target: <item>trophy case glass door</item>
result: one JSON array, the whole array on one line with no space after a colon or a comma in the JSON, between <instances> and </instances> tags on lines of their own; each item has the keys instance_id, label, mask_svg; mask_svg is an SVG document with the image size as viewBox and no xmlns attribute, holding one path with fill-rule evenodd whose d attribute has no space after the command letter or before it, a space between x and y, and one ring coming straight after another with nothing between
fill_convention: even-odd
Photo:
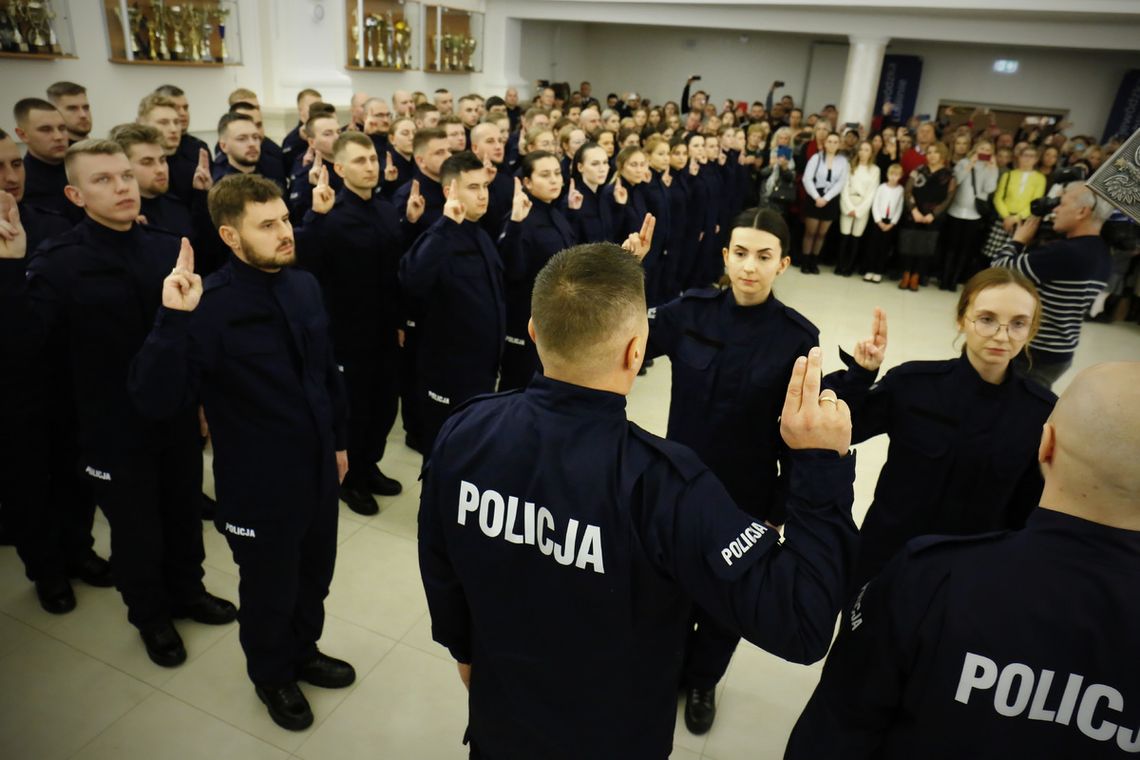
<instances>
[{"instance_id":1,"label":"trophy case glass door","mask_svg":"<svg viewBox=\"0 0 1140 760\"><path fill-rule=\"evenodd\" d=\"M425 30L426 70L443 73L469 73L482 71L483 52L481 47L485 14L440 6L427 6Z\"/></svg>"},{"instance_id":2,"label":"trophy case glass door","mask_svg":"<svg viewBox=\"0 0 1140 760\"><path fill-rule=\"evenodd\" d=\"M241 52L237 0L103 0L104 11L111 62L127 64L211 67L241 63Z\"/></svg>"},{"instance_id":3,"label":"trophy case glass door","mask_svg":"<svg viewBox=\"0 0 1140 760\"><path fill-rule=\"evenodd\" d=\"M76 58L76 50L69 8L66 0L0 0L0 58L43 59Z\"/></svg>"},{"instance_id":4,"label":"trophy case glass door","mask_svg":"<svg viewBox=\"0 0 1140 760\"><path fill-rule=\"evenodd\" d=\"M351 70L402 71L420 68L419 29L422 23L421 4L407 0L346 0L346 67Z\"/></svg>"}]
</instances>

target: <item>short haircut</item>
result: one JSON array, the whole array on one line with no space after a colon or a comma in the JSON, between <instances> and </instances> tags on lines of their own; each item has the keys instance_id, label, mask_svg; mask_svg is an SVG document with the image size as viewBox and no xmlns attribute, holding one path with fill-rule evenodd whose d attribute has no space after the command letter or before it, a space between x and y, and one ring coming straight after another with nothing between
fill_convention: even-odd
<instances>
[{"instance_id":1,"label":"short haircut","mask_svg":"<svg viewBox=\"0 0 1140 760\"><path fill-rule=\"evenodd\" d=\"M540 115L545 115L549 116L549 111L540 107L531 107L523 115L522 122L529 125L533 122L534 118Z\"/></svg>"},{"instance_id":2,"label":"short haircut","mask_svg":"<svg viewBox=\"0 0 1140 760\"><path fill-rule=\"evenodd\" d=\"M557 162L558 158L554 153L547 151L539 150L530 152L523 156L519 163L518 175L520 179L529 178L533 175L534 169L538 161L549 158L554 158Z\"/></svg>"},{"instance_id":3,"label":"short haircut","mask_svg":"<svg viewBox=\"0 0 1140 760\"><path fill-rule=\"evenodd\" d=\"M449 90L446 88L439 88L434 91L434 94L449 94Z\"/></svg>"},{"instance_id":4,"label":"short haircut","mask_svg":"<svg viewBox=\"0 0 1140 760\"><path fill-rule=\"evenodd\" d=\"M608 349L614 334L634 318L644 318L646 308L643 267L634 256L613 243L591 243L566 249L552 257L537 275L532 293L531 310L535 333L542 352L576 364L590 364Z\"/></svg>"},{"instance_id":5,"label":"short haircut","mask_svg":"<svg viewBox=\"0 0 1140 760\"><path fill-rule=\"evenodd\" d=\"M318 101L311 104L309 108L309 112L310 118L319 114L335 115L336 109L334 105L323 101Z\"/></svg>"},{"instance_id":6,"label":"short haircut","mask_svg":"<svg viewBox=\"0 0 1140 760\"><path fill-rule=\"evenodd\" d=\"M155 89L154 93L168 97L176 98L185 96L185 92L179 87L175 85L168 84L166 85L162 85Z\"/></svg>"},{"instance_id":7,"label":"short haircut","mask_svg":"<svg viewBox=\"0 0 1140 760\"><path fill-rule=\"evenodd\" d=\"M229 105L242 101L257 101L258 97L256 93L250 89L246 88L237 88L230 93L227 101Z\"/></svg>"},{"instance_id":8,"label":"short haircut","mask_svg":"<svg viewBox=\"0 0 1140 760\"><path fill-rule=\"evenodd\" d=\"M451 156L442 163L440 178L441 186L445 186L455 179L459 179L462 172L478 171L484 169L484 164L473 152L464 150Z\"/></svg>"},{"instance_id":9,"label":"short haircut","mask_svg":"<svg viewBox=\"0 0 1140 760\"><path fill-rule=\"evenodd\" d=\"M316 97L319 101L322 97L321 93L314 89L310 88L306 88L297 93L296 102L299 104L302 99L306 97Z\"/></svg>"},{"instance_id":10,"label":"short haircut","mask_svg":"<svg viewBox=\"0 0 1140 760\"><path fill-rule=\"evenodd\" d=\"M413 151L414 155L421 155L426 152L430 142L434 140L447 140L446 132L440 128L425 128L417 131L414 137L413 144Z\"/></svg>"},{"instance_id":11,"label":"short haircut","mask_svg":"<svg viewBox=\"0 0 1140 760\"><path fill-rule=\"evenodd\" d=\"M65 169L69 183L74 184L73 167L80 156L87 155L125 155L125 151L117 142L107 139L86 139L72 145L68 148L64 158Z\"/></svg>"},{"instance_id":12,"label":"short haircut","mask_svg":"<svg viewBox=\"0 0 1140 760\"><path fill-rule=\"evenodd\" d=\"M484 104L487 109L499 106L506 106L506 102L502 97L498 96L492 96L487 98Z\"/></svg>"},{"instance_id":13,"label":"short haircut","mask_svg":"<svg viewBox=\"0 0 1140 760\"><path fill-rule=\"evenodd\" d=\"M76 83L68 81L60 81L54 83L47 88L46 93L48 98L53 101L57 101L60 97L83 95L87 93L86 88Z\"/></svg>"},{"instance_id":14,"label":"short haircut","mask_svg":"<svg viewBox=\"0 0 1140 760\"><path fill-rule=\"evenodd\" d=\"M421 115L430 112L438 112L439 110L437 106L430 102L426 102L420 104L415 107L414 112L415 115Z\"/></svg>"},{"instance_id":15,"label":"short haircut","mask_svg":"<svg viewBox=\"0 0 1140 760\"><path fill-rule=\"evenodd\" d=\"M229 125L235 122L244 121L254 124L254 120L246 114L242 113L234 113L230 112L223 115L219 120L217 129L219 138L225 135Z\"/></svg>"},{"instance_id":16,"label":"short haircut","mask_svg":"<svg viewBox=\"0 0 1140 760\"><path fill-rule=\"evenodd\" d=\"M261 110L259 105L248 101L237 101L229 106L229 112L233 113L257 110L257 112Z\"/></svg>"},{"instance_id":17,"label":"short haircut","mask_svg":"<svg viewBox=\"0 0 1140 760\"><path fill-rule=\"evenodd\" d=\"M478 102L480 99L478 95L472 94L463 95L459 100L460 103L467 101L473 101Z\"/></svg>"},{"instance_id":18,"label":"short haircut","mask_svg":"<svg viewBox=\"0 0 1140 760\"><path fill-rule=\"evenodd\" d=\"M16 123L21 124L26 122L29 116L32 111L51 111L59 113L57 108L51 103L41 98L30 97L19 100L15 105L13 109L13 116Z\"/></svg>"},{"instance_id":19,"label":"short haircut","mask_svg":"<svg viewBox=\"0 0 1140 760\"><path fill-rule=\"evenodd\" d=\"M439 124L442 128L447 125L454 124L462 125L463 123L462 119L456 114L452 113L445 116L440 119Z\"/></svg>"},{"instance_id":20,"label":"short haircut","mask_svg":"<svg viewBox=\"0 0 1140 760\"><path fill-rule=\"evenodd\" d=\"M160 132L155 127L134 123L126 123L114 126L110 132L110 139L118 143L129 157L130 149L136 145L145 144L162 145Z\"/></svg>"},{"instance_id":21,"label":"short haircut","mask_svg":"<svg viewBox=\"0 0 1140 760\"><path fill-rule=\"evenodd\" d=\"M1091 209L1093 219L1100 223L1106 222L1115 210L1110 203L1093 191L1086 181L1073 181L1063 186L1065 192L1078 187L1084 190L1081 197L1081 205Z\"/></svg>"},{"instance_id":22,"label":"short haircut","mask_svg":"<svg viewBox=\"0 0 1140 760\"><path fill-rule=\"evenodd\" d=\"M336 122L336 118L334 113L322 110L314 112L311 108L309 119L305 122L304 127L305 135L311 138L315 136L314 131L316 122L322 119L329 119ZM336 125L339 127L339 123Z\"/></svg>"},{"instance_id":23,"label":"short haircut","mask_svg":"<svg viewBox=\"0 0 1140 760\"><path fill-rule=\"evenodd\" d=\"M360 132L351 130L347 130L338 136L333 146L333 155L338 161L349 145L356 145L366 149L375 149L375 146L370 137Z\"/></svg>"},{"instance_id":24,"label":"short haircut","mask_svg":"<svg viewBox=\"0 0 1140 760\"><path fill-rule=\"evenodd\" d=\"M138 110L138 117L144 117L156 108L163 107L169 108L177 110L176 104L169 96L157 93L153 93L142 98L139 103Z\"/></svg>"},{"instance_id":25,"label":"short haircut","mask_svg":"<svg viewBox=\"0 0 1140 760\"><path fill-rule=\"evenodd\" d=\"M239 227L248 203L267 203L283 197L280 187L270 180L256 174L235 173L224 177L211 188L207 197L208 208L211 219L216 228L223 226Z\"/></svg>"}]
</instances>

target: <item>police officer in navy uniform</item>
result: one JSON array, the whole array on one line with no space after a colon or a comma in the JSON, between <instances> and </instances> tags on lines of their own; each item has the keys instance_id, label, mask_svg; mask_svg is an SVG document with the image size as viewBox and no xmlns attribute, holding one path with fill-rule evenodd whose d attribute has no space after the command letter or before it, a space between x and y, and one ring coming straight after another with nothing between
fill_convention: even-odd
<instances>
[{"instance_id":1,"label":"police officer in navy uniform","mask_svg":"<svg viewBox=\"0 0 1140 760\"><path fill-rule=\"evenodd\" d=\"M58 376L64 369L51 361L43 346L32 343L5 349L6 371L0 374L0 417L5 434L0 441L0 497L5 528L9 529L29 580L33 582L41 606L50 613L62 615L75 607L76 601L68 577L75 574L91 585L112 586L110 565L92 552L93 501L80 487L75 471L74 425L60 425L74 417L71 408L55 399L52 391L70 389ZM45 240L70 230L72 225L63 215L23 203L24 176L23 161L18 146L7 133L0 129L0 196L6 206L0 213L0 221L6 222L13 206L26 233L27 249L34 252ZM25 336L18 331L10 331L8 339L19 341Z\"/></svg>"},{"instance_id":2,"label":"police officer in navy uniform","mask_svg":"<svg viewBox=\"0 0 1140 760\"><path fill-rule=\"evenodd\" d=\"M24 200L34 206L52 210L64 215L73 223L77 223L84 218L82 211L69 202L64 192L67 181L63 158L68 147L68 137L63 117L51 102L38 98L26 98L17 102L13 110L16 127L16 136L27 146L24 161L25 176Z\"/></svg>"},{"instance_id":3,"label":"police officer in navy uniform","mask_svg":"<svg viewBox=\"0 0 1140 760\"><path fill-rule=\"evenodd\" d=\"M419 521L420 563L435 639L449 649L470 689L468 733L473 758L665 758L671 753L677 686L690 603L696 601L761 647L797 663L820 659L829 645L857 535L850 514L855 457L848 455L847 407L830 391L819 392L819 349L798 362L787 389L782 428L794 459L786 539L736 507L722 485L689 449L648 434L626 419L625 402L644 355L648 332L642 267L614 244L588 244L560 253L545 266L535 282L532 328L545 371L521 391L475 399L445 422L425 469ZM649 249L650 236L636 235L625 244L642 256Z\"/></svg>"},{"instance_id":4,"label":"police officer in navy uniform","mask_svg":"<svg viewBox=\"0 0 1140 760\"><path fill-rule=\"evenodd\" d=\"M789 463L779 429L780 390L798 358L818 344L819 331L808 319L776 298L772 286L788 265L789 231L781 215L771 209L749 209L733 222L729 245L722 251L727 287L690 290L681 297L650 311L649 358L667 354L673 367L667 438L691 448L721 481L739 507L757 519L777 526L785 521L784 499ZM690 732L704 734L711 728L716 715L715 688L727 670L740 633L721 624L699 605L693 612L694 628L686 644L682 684L686 693L685 723ZM873 381L886 349L886 316L877 311L871 339L856 344L857 363L851 371L828 376L825 383L846 398L850 385L863 392Z\"/></svg>"},{"instance_id":5,"label":"police officer in navy uniform","mask_svg":"<svg viewBox=\"0 0 1140 760\"><path fill-rule=\"evenodd\" d=\"M152 661L169 668L185 662L186 651L171 619L185 616L207 624L225 624L237 617L233 604L206 593L202 581L203 547L200 522L201 452L196 415L192 409L157 420L144 419L135 409L127 392L128 365L147 335L159 305L156 289L177 256L178 238L163 231L138 225L139 190L121 146L111 140L87 140L70 147L67 155L68 197L88 214L83 223L43 245L28 265L24 283L24 241L8 247L0 262L0 306L5 322L40 338L57 329L65 336L78 412L83 469L110 524L114 580L127 606L129 621L139 630Z\"/></svg>"},{"instance_id":6,"label":"police officer in navy uniform","mask_svg":"<svg viewBox=\"0 0 1140 760\"><path fill-rule=\"evenodd\" d=\"M299 226L308 211L312 208L313 198L313 191L324 164L331 164L335 161L333 149L335 143L340 134L339 125L333 112L318 111L311 116L305 127L313 159L309 166L301 165L293 174L289 183L288 205L294 225ZM334 193L339 193L343 188L343 179L333 172L326 172L328 183Z\"/></svg>"},{"instance_id":7,"label":"police officer in navy uniform","mask_svg":"<svg viewBox=\"0 0 1140 760\"><path fill-rule=\"evenodd\" d=\"M324 620L323 603L332 577L336 551L337 485L347 469L346 405L318 284L311 274L293 268L294 240L286 206L276 185L259 176L229 176L211 189L210 211L234 257L204 283L193 271L193 251L184 239L177 263L161 285L162 306L148 339L132 365L130 384L133 401L150 417L161 418L203 405L211 427L218 508L216 526L227 539L240 572L240 640L247 659L247 671L274 722L290 730L303 730L314 720L297 680L328 688L346 687L356 679L352 665L320 653L317 646Z\"/></svg>"},{"instance_id":8,"label":"police officer in navy uniform","mask_svg":"<svg viewBox=\"0 0 1140 760\"><path fill-rule=\"evenodd\" d=\"M416 329L420 340L417 372L424 449L428 451L450 412L472 397L494 391L505 332L505 301L502 278L502 263L498 251L480 223L489 206L489 182L486 165L472 152L461 152L445 160L440 175L448 198L441 216L400 261L400 283L405 292L424 306Z\"/></svg>"},{"instance_id":9,"label":"police officer in navy uniform","mask_svg":"<svg viewBox=\"0 0 1140 760\"><path fill-rule=\"evenodd\" d=\"M964 537L929 536L913 540L857 596L846 613L819 684L793 731L784 756L790 760L832 757L855 758L1117 758L1140 753L1140 659L1134 655L1140 614L1135 595L1140 579L1140 362L1097 365L1079 374L1058 401L1041 435L1037 455L1045 481L1040 501L1023 530ZM915 494L916 507L931 493Z\"/></svg>"},{"instance_id":10,"label":"police officer in navy uniform","mask_svg":"<svg viewBox=\"0 0 1140 760\"><path fill-rule=\"evenodd\" d=\"M265 160L261 147L262 138L254 120L245 113L229 112L221 117L218 127L219 141L219 152L212 167L211 173L215 182L226 176L239 173L257 173L272 181L285 191L287 182L279 163Z\"/></svg>"},{"instance_id":11,"label":"police officer in navy uniform","mask_svg":"<svg viewBox=\"0 0 1140 760\"><path fill-rule=\"evenodd\" d=\"M483 162L489 173L490 177L488 208L479 222L493 242L497 241L513 205L514 191L513 177L505 165L505 147L501 136L501 132L496 124L484 122L471 130L472 152Z\"/></svg>"},{"instance_id":12,"label":"police officer in navy uniform","mask_svg":"<svg viewBox=\"0 0 1140 760\"><path fill-rule=\"evenodd\" d=\"M1013 362L1036 331L1041 312L1039 295L1027 278L1013 270L989 269L978 273L964 286L957 305L957 325L966 342L960 358L940 361L911 361L894 368L867 392L850 391L855 441L862 441L886 432L890 437L887 459L877 481L874 498L863 522L858 563L852 577L851 594L879 572L910 538L929 533L966 534L1021 527L1040 497L1042 483L1035 457L1038 434L1052 409L1056 397L1046 387L1020 374Z\"/></svg>"},{"instance_id":13,"label":"police officer in navy uniform","mask_svg":"<svg viewBox=\"0 0 1140 760\"><path fill-rule=\"evenodd\" d=\"M212 154L207 143L190 133L190 105L184 91L177 86L168 84L156 88L154 94L169 98L173 102L178 118L181 134L176 150L168 158L169 168L171 176L171 191L175 197L184 200L190 197L194 178L200 163L201 152L205 149L208 160Z\"/></svg>"},{"instance_id":14,"label":"police officer in navy uniform","mask_svg":"<svg viewBox=\"0 0 1140 760\"><path fill-rule=\"evenodd\" d=\"M383 474L376 466L385 453L386 439L396 419L398 400L398 353L397 332L400 326L399 293L397 266L402 247L396 211L388 200L375 192L380 172L379 158L371 140L359 132L345 131L333 143L334 169L344 188L337 194L331 185L328 165L321 166L312 198L312 208L296 235L301 265L313 272L321 284L330 318L335 357L343 372L350 415L348 450L349 469L341 489L341 498L357 514L372 515L380 511L372 494L394 496L402 491L401 483Z\"/></svg>"}]
</instances>

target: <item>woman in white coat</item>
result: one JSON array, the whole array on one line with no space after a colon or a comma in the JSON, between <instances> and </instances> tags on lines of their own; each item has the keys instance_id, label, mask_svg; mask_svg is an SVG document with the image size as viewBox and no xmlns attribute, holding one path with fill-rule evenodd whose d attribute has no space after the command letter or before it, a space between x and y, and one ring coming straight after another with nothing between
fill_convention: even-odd
<instances>
[{"instance_id":1,"label":"woman in white coat","mask_svg":"<svg viewBox=\"0 0 1140 760\"><path fill-rule=\"evenodd\" d=\"M880 181L880 168L875 164L873 147L869 141L862 141L858 144L848 179L840 195L840 248L835 274L848 277L854 272L860 241L867 226L871 211L872 200Z\"/></svg>"}]
</instances>

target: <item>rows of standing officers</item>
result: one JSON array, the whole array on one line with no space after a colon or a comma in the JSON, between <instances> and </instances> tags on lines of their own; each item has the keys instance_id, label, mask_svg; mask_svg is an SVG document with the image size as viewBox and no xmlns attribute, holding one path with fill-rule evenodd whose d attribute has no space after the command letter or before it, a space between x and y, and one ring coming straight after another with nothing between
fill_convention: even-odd
<instances>
[{"instance_id":1,"label":"rows of standing officers","mask_svg":"<svg viewBox=\"0 0 1140 760\"><path fill-rule=\"evenodd\" d=\"M967 282L952 315L963 345L958 357L900 364L879 378L888 343L887 314L876 308L867 338L839 352L846 369L824 375L817 327L774 295L774 283L788 267L789 229L775 211L734 208L731 191L707 199L716 209L693 242L670 213L669 182L625 184L603 156L578 149L590 178L565 180L557 155L527 148L512 167L498 120L463 122L463 143L401 111L385 131L341 128L332 110L309 96L306 117L282 147L268 150L254 93L243 93L219 124L218 157L189 133L185 93L170 86L142 99L138 118L95 140L65 119L67 99L19 101L14 118L28 154L0 131L0 318L4 323L2 512L43 608L62 615L76 606L69 578L117 588L153 662L173 668L187 659L175 619L219 625L237 620L249 677L276 724L301 731L314 720L300 683L340 689L356 680L352 665L317 649L335 563L338 499L366 516L403 487L376 467L400 412L410 445L424 453L419 559L435 638L450 651L470 692L468 746L473 758L666 758L671 750L678 689L689 731L707 733L716 718L716 688L741 637L791 662L813 663L829 652L838 613L842 624L820 684L790 738L787 757L1098 757L1140 751L1140 661L1128 655L1140 625L1132 595L1140 575L1140 363L1104 364L1080 374L1060 401L1013 364L1041 323L1041 299L1031 281L1012 269L986 269ZM240 606L210 594L202 584L202 447L213 445L216 523L241 573ZM624 401L640 371L658 356L669 357L673 384L665 439L627 421ZM862 531L851 520L854 444L883 433L891 442ZM110 522L112 563L93 554L90 533L96 503ZM354 98L353 120L378 118L389 104ZM705 287L679 289L678 264Z\"/></svg>"}]
</instances>

